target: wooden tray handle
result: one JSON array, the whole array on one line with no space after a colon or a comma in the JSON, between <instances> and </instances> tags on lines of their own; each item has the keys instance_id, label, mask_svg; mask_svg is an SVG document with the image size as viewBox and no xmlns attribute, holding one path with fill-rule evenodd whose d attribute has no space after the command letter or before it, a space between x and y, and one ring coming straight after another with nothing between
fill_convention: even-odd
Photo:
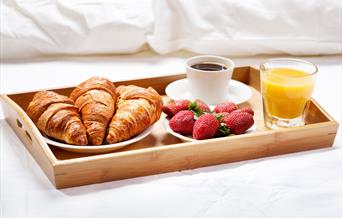
<instances>
[{"instance_id":1,"label":"wooden tray handle","mask_svg":"<svg viewBox=\"0 0 342 218\"><path fill-rule=\"evenodd\" d=\"M12 99L5 95L2 95L0 98L2 105L5 118L7 122L11 127L26 147L28 149L32 152L37 152L35 151L31 151L36 149L39 150L39 147L42 147L45 154L49 155L53 159L51 160L56 160L55 156L52 153L48 145L47 145L38 129L22 108L15 103Z\"/></svg>"}]
</instances>

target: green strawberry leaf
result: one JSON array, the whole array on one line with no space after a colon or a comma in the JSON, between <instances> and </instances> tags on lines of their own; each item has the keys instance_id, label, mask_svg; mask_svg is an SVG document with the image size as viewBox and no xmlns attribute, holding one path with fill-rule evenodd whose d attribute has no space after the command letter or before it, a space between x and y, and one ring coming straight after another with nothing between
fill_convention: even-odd
<instances>
[{"instance_id":1,"label":"green strawberry leaf","mask_svg":"<svg viewBox=\"0 0 342 218\"><path fill-rule=\"evenodd\" d=\"M218 130L216 134L216 137L223 137L231 135L230 130L226 125L227 124L222 123L221 122Z\"/></svg>"},{"instance_id":2,"label":"green strawberry leaf","mask_svg":"<svg viewBox=\"0 0 342 218\"><path fill-rule=\"evenodd\" d=\"M221 123L223 115L222 117L222 114L221 114L216 116L217 120Z\"/></svg>"},{"instance_id":3,"label":"green strawberry leaf","mask_svg":"<svg viewBox=\"0 0 342 218\"><path fill-rule=\"evenodd\" d=\"M195 102L191 102L191 104L189 106L189 110L190 110L194 113L197 118L204 114L204 112L199 108L197 103L194 101Z\"/></svg>"},{"instance_id":4,"label":"green strawberry leaf","mask_svg":"<svg viewBox=\"0 0 342 218\"><path fill-rule=\"evenodd\" d=\"M194 102L191 102L189 106L189 110L193 110L197 108L197 104L194 100Z\"/></svg>"}]
</instances>

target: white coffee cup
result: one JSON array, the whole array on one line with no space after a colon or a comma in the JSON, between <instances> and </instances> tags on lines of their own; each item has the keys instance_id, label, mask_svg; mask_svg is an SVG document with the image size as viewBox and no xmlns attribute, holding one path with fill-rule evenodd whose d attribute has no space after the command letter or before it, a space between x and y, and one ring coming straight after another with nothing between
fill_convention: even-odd
<instances>
[{"instance_id":1,"label":"white coffee cup","mask_svg":"<svg viewBox=\"0 0 342 218\"><path fill-rule=\"evenodd\" d=\"M228 100L229 85L232 75L234 68L234 62L227 58L218 56L208 55L203 55L190 58L186 62L186 69L189 88L192 98L196 99L200 99L209 105L213 105L221 103ZM195 69L193 66L197 64L202 64L204 63L217 64L225 67L227 69L216 70Z\"/></svg>"}]
</instances>

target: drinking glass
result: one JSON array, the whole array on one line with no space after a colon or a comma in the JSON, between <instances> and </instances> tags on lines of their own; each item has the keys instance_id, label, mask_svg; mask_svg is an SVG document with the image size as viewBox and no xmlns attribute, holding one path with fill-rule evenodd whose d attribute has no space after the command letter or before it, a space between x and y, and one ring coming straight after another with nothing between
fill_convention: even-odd
<instances>
[{"instance_id":1,"label":"drinking glass","mask_svg":"<svg viewBox=\"0 0 342 218\"><path fill-rule=\"evenodd\" d=\"M261 81L261 90L263 101L264 122L267 127L273 129L293 127L305 125L304 116L305 109L307 108L313 92L316 75L318 70L316 66L313 64L304 60L284 58L279 58L275 59L271 59L265 62L260 65Z\"/></svg>"}]
</instances>

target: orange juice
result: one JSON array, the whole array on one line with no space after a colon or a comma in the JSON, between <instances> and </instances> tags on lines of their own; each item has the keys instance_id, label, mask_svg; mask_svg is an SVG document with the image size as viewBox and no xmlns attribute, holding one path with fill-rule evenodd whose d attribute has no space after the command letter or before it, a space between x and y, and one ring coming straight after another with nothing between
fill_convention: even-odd
<instances>
[{"instance_id":1,"label":"orange juice","mask_svg":"<svg viewBox=\"0 0 342 218\"><path fill-rule=\"evenodd\" d=\"M262 81L262 92L264 100L264 106L267 113L273 116L284 119L292 119L301 116L304 110L306 104L309 100L313 91L314 81L314 77L311 77L309 73L303 71L285 68L274 68L268 70L263 74Z\"/></svg>"}]
</instances>

